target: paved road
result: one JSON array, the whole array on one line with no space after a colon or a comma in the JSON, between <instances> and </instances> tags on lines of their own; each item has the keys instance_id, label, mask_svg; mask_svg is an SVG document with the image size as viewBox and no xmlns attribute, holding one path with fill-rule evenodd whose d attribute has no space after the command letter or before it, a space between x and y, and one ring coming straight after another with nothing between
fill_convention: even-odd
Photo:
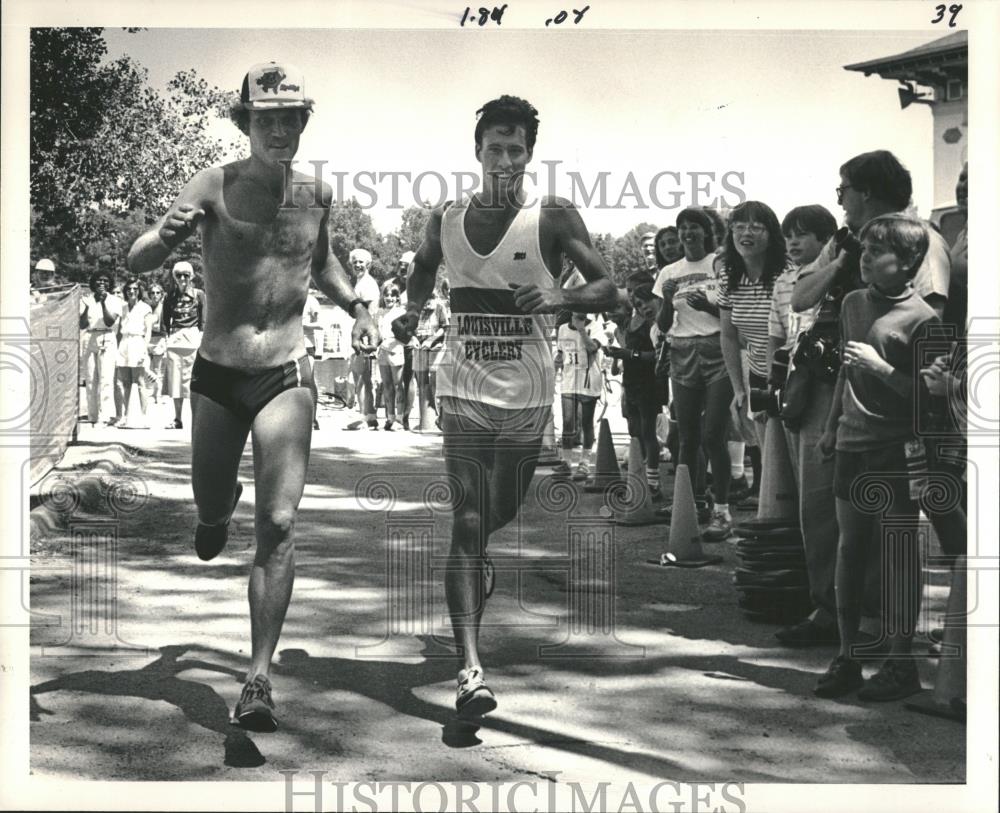
<instances>
[{"instance_id":1,"label":"paved road","mask_svg":"<svg viewBox=\"0 0 1000 813\"><path fill-rule=\"evenodd\" d=\"M348 413L327 413L317 434L297 527L298 575L273 678L282 728L275 735L246 734L226 722L248 661L246 578L252 554L253 473L248 452L240 475L247 485L225 554L207 565L193 555L187 432L85 429L63 468L103 455L122 439L143 450L123 476L115 516L106 504L84 499L73 526L91 524L90 570L73 570L67 529L34 540L35 563L31 600L33 610L53 623L33 629L31 760L35 775L139 780L276 779L278 770L326 770L344 780L532 780L559 771L559 781L916 782L963 782L966 732L960 725L908 713L901 705L817 700L810 693L832 650L790 651L776 646L771 625L752 623L739 612L732 580L736 548L716 543L725 564L700 570L668 571L644 564L665 549L664 528L611 528L601 511L602 497L555 489L543 472L535 478L521 522L493 540L499 583L488 608L481 652L500 707L479 729L456 724L452 710L455 671L438 567L450 522L441 508L442 466L438 436L338 431ZM74 572L92 586L109 560L96 558L116 549L117 622L113 633L84 624L83 611L96 605L97 621L110 614L92 601L72 603ZM614 569L582 561L569 539L608 539ZM928 604L940 611L945 581L934 577ZM931 686L934 662L920 662L924 686Z\"/></svg>"}]
</instances>

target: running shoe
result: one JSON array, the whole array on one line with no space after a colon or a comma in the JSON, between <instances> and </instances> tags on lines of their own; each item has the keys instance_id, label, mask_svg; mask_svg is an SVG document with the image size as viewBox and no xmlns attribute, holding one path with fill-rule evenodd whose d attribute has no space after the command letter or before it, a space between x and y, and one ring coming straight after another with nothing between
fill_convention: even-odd
<instances>
[{"instance_id":1,"label":"running shoe","mask_svg":"<svg viewBox=\"0 0 1000 813\"><path fill-rule=\"evenodd\" d=\"M552 467L552 476L558 478L567 478L571 476L572 470L569 464L565 461L561 461L556 465Z\"/></svg>"},{"instance_id":2,"label":"running shoe","mask_svg":"<svg viewBox=\"0 0 1000 813\"><path fill-rule=\"evenodd\" d=\"M171 429L183 429L183 424L181 419L175 419L164 428Z\"/></svg>"},{"instance_id":3,"label":"running shoe","mask_svg":"<svg viewBox=\"0 0 1000 813\"><path fill-rule=\"evenodd\" d=\"M276 731L278 724L274 714L275 705L272 699L272 689L270 681L266 676L259 674L252 679L246 682L231 718L231 722L247 730L258 732L269 733Z\"/></svg>"},{"instance_id":4,"label":"running shoe","mask_svg":"<svg viewBox=\"0 0 1000 813\"><path fill-rule=\"evenodd\" d=\"M394 431L395 425L393 420L387 420L384 425L384 431L390 431L388 432Z\"/></svg>"},{"instance_id":5,"label":"running shoe","mask_svg":"<svg viewBox=\"0 0 1000 813\"><path fill-rule=\"evenodd\" d=\"M745 475L742 475L738 478L731 478L729 490L729 498L731 502L737 502L745 498L749 495L751 490L750 485Z\"/></svg>"},{"instance_id":6,"label":"running shoe","mask_svg":"<svg viewBox=\"0 0 1000 813\"><path fill-rule=\"evenodd\" d=\"M590 474L590 470L589 465L585 462L580 462L576 468L572 475L572 480L577 481L584 481L588 479Z\"/></svg>"},{"instance_id":7,"label":"running shoe","mask_svg":"<svg viewBox=\"0 0 1000 813\"><path fill-rule=\"evenodd\" d=\"M838 698L860 688L864 683L861 666L858 662L842 655L838 655L833 661L827 671L822 675L814 689L814 695L825 698Z\"/></svg>"},{"instance_id":8,"label":"running shoe","mask_svg":"<svg viewBox=\"0 0 1000 813\"><path fill-rule=\"evenodd\" d=\"M894 658L886 660L877 672L869 678L859 690L857 696L861 701L882 702L902 699L922 691L916 664L911 658Z\"/></svg>"},{"instance_id":9,"label":"running shoe","mask_svg":"<svg viewBox=\"0 0 1000 813\"><path fill-rule=\"evenodd\" d=\"M713 510L709 524L703 534L704 541L723 541L731 535L732 531L732 520L723 511Z\"/></svg>"},{"instance_id":10,"label":"running shoe","mask_svg":"<svg viewBox=\"0 0 1000 813\"><path fill-rule=\"evenodd\" d=\"M227 542L229 525L232 517L243 491L243 485L237 481L232 509L229 515L224 522L214 525L210 525L199 522L196 530L195 541L196 552L199 558L205 561L209 561L217 556L224 548Z\"/></svg>"},{"instance_id":11,"label":"running shoe","mask_svg":"<svg viewBox=\"0 0 1000 813\"><path fill-rule=\"evenodd\" d=\"M496 709L497 703L494 693L486 685L481 667L476 666L466 670L461 670L458 675L458 684L456 702L456 708L459 715L464 718L481 716Z\"/></svg>"}]
</instances>

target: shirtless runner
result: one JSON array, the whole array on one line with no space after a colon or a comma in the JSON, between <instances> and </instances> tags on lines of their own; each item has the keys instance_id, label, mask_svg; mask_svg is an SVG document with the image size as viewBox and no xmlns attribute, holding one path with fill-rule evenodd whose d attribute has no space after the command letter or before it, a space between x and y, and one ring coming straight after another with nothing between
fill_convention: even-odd
<instances>
[{"instance_id":1,"label":"shirtless runner","mask_svg":"<svg viewBox=\"0 0 1000 813\"><path fill-rule=\"evenodd\" d=\"M533 475L554 395L554 367L551 348L552 314L561 309L589 313L613 309L617 295L579 213L568 201L552 196L531 204L521 184L526 166L531 159L538 126L537 111L523 99L505 96L483 105L475 131L475 155L482 168L482 190L470 198L434 209L409 278L407 312L393 323L393 332L403 341L414 335L423 305L433 291L437 269L443 257L449 273L452 316L438 378L446 471L454 479L453 532L445 578L446 596L463 667L459 673L456 707L462 717L479 716L496 708L496 698L485 682L478 652L479 628L486 598L492 592L493 567L485 552L489 536L515 518ZM572 290L558 287L563 255L570 257L586 281Z\"/></svg>"},{"instance_id":2,"label":"shirtless runner","mask_svg":"<svg viewBox=\"0 0 1000 813\"><path fill-rule=\"evenodd\" d=\"M226 544L228 525L243 489L236 476L248 433L252 439L256 491L255 528L257 545L249 585L253 661L232 720L250 730L273 731L277 727L268 674L289 601L294 577L293 531L309 458L314 403L301 319L311 277L317 287L355 318L352 341L355 348L379 343L376 327L330 249L327 227L332 196L328 185L289 169L314 103L305 96L302 74L290 64L255 64L244 78L240 101L231 112L234 123L250 138L251 158L200 171L188 182L166 214L132 245L128 267L142 273L160 267L174 248L200 228L207 304L203 338L192 375L192 483L199 521L195 537L196 554L205 561L216 557Z\"/></svg>"}]
</instances>

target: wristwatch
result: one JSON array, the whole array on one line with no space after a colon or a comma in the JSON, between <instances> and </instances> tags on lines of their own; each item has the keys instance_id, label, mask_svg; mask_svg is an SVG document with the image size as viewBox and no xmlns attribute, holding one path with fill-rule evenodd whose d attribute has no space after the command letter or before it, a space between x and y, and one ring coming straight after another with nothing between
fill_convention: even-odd
<instances>
[{"instance_id":1,"label":"wristwatch","mask_svg":"<svg viewBox=\"0 0 1000 813\"><path fill-rule=\"evenodd\" d=\"M632 360L639 360L641 355L639 350L633 350L631 356Z\"/></svg>"}]
</instances>

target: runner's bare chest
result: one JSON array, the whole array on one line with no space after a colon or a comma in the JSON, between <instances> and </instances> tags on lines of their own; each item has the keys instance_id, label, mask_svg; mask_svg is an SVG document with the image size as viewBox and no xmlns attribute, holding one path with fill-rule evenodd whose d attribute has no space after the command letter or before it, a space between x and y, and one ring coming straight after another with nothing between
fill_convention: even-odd
<instances>
[{"instance_id":1,"label":"runner's bare chest","mask_svg":"<svg viewBox=\"0 0 1000 813\"><path fill-rule=\"evenodd\" d=\"M281 190L269 187L257 179L246 174L226 173L215 211L217 218L218 237L226 250L234 252L244 261L252 259L261 260L270 258L289 265L308 262L321 225L323 209L314 205L312 188L295 187L291 195L295 206L282 206Z\"/></svg>"}]
</instances>

